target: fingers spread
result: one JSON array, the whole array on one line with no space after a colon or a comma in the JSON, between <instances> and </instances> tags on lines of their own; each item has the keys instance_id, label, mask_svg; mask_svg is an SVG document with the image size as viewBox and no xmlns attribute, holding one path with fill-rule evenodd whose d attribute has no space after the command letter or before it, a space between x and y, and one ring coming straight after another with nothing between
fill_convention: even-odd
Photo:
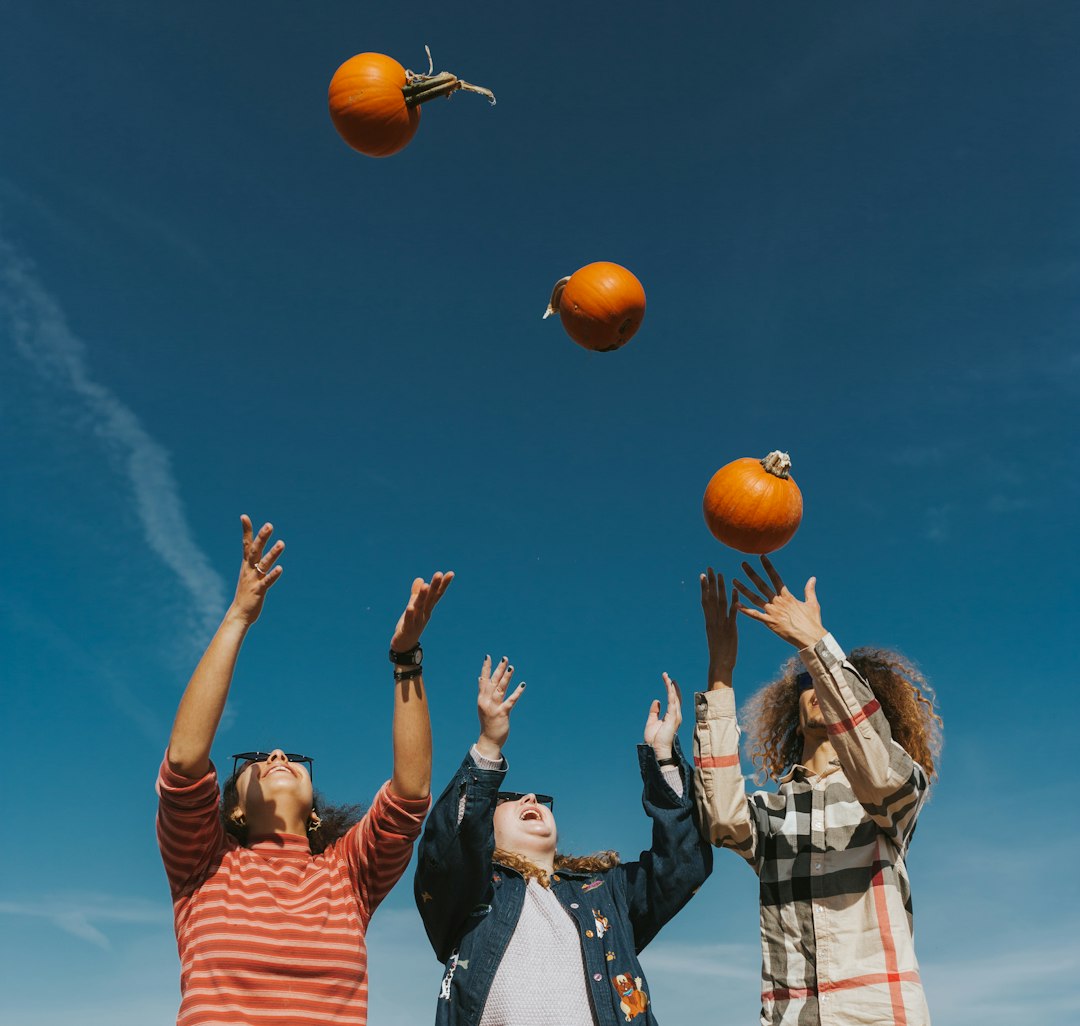
<instances>
[{"instance_id":1,"label":"fingers spread","mask_svg":"<svg viewBox=\"0 0 1080 1026\"><path fill-rule=\"evenodd\" d=\"M785 586L782 579L767 556L763 555L760 557L762 565L774 587L775 591L779 593L784 590Z\"/></svg>"},{"instance_id":2,"label":"fingers spread","mask_svg":"<svg viewBox=\"0 0 1080 1026\"><path fill-rule=\"evenodd\" d=\"M762 595L768 600L775 596L773 590L748 562L743 562L741 566Z\"/></svg>"},{"instance_id":3,"label":"fingers spread","mask_svg":"<svg viewBox=\"0 0 1080 1026\"><path fill-rule=\"evenodd\" d=\"M766 602L737 579L732 583L735 589L754 604L760 608L764 608ZM739 606L745 611L746 608Z\"/></svg>"},{"instance_id":4,"label":"fingers spread","mask_svg":"<svg viewBox=\"0 0 1080 1026\"><path fill-rule=\"evenodd\" d=\"M507 710L512 709L525 690L526 685L523 681L518 686L513 693L506 698L503 704Z\"/></svg>"}]
</instances>

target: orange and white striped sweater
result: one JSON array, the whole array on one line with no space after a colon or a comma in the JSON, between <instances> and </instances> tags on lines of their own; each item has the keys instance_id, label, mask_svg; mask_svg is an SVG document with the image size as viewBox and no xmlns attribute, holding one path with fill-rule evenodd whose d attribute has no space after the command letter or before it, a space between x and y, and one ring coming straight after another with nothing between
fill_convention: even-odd
<instances>
[{"instance_id":1,"label":"orange and white striped sweater","mask_svg":"<svg viewBox=\"0 0 1080 1026\"><path fill-rule=\"evenodd\" d=\"M202 779L192 780L172 772L165 762L158 777L158 841L171 888L181 968L181 1002L177 1026L301 1026L319 1023L366 1024L368 988L365 934L372 913L406 870L430 800L402 800L383 785L363 819L323 853L311 855L306 837L286 833L257 838L245 848L223 830L218 813L218 782L213 765Z\"/></svg>"}]
</instances>

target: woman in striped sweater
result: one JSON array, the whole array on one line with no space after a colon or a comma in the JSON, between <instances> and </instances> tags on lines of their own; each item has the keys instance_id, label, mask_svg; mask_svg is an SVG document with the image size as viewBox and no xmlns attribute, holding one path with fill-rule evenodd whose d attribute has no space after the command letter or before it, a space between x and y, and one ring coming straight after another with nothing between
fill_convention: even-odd
<instances>
[{"instance_id":1,"label":"woman in striped sweater","mask_svg":"<svg viewBox=\"0 0 1080 1026\"><path fill-rule=\"evenodd\" d=\"M158 839L172 894L181 968L181 1003L177 1026L236 1024L246 1026L296 1026L331 1023L365 1025L367 1018L367 966L365 932L373 911L405 871L430 801L431 738L419 643L422 631L454 575L436 573L429 584L418 578L390 642L395 681L393 725L394 772L358 823L320 823L307 759L278 750L244 753L225 786L225 799L219 806L218 777L209 757L243 639L260 615L266 594L283 572L275 564L285 547L280 540L267 549L273 527L266 523L256 535L247 516L242 516L243 556L235 597L183 694L158 780Z\"/></svg>"}]
</instances>

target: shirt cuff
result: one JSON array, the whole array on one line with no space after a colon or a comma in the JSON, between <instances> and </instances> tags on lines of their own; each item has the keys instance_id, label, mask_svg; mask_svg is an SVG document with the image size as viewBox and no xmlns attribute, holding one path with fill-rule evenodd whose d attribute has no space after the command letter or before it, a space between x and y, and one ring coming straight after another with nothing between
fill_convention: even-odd
<instances>
[{"instance_id":1,"label":"shirt cuff","mask_svg":"<svg viewBox=\"0 0 1080 1026\"><path fill-rule=\"evenodd\" d=\"M826 633L815 645L799 651L799 655L805 666L809 669L816 657L827 671L845 662L847 658L846 654L831 633Z\"/></svg>"},{"instance_id":2,"label":"shirt cuff","mask_svg":"<svg viewBox=\"0 0 1080 1026\"><path fill-rule=\"evenodd\" d=\"M498 760L488 759L479 752L478 747L474 744L470 750L470 755L478 769L493 771L499 771L506 770L508 766L505 756L500 755Z\"/></svg>"},{"instance_id":3,"label":"shirt cuff","mask_svg":"<svg viewBox=\"0 0 1080 1026\"><path fill-rule=\"evenodd\" d=\"M679 766L661 766L661 771L663 778L668 785L678 796L682 796L684 791L683 784L682 773Z\"/></svg>"},{"instance_id":4,"label":"shirt cuff","mask_svg":"<svg viewBox=\"0 0 1080 1026\"><path fill-rule=\"evenodd\" d=\"M736 718L736 704L733 687L725 687L704 692L698 692L695 696L695 706L696 718L699 723L704 723L709 720L723 717Z\"/></svg>"}]
</instances>

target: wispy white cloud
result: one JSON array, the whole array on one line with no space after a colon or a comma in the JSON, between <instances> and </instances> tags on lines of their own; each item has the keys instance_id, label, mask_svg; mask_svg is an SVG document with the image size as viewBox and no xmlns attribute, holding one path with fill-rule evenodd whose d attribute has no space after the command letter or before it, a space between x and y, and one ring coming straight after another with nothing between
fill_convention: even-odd
<instances>
[{"instance_id":1,"label":"wispy white cloud","mask_svg":"<svg viewBox=\"0 0 1080 1026\"><path fill-rule=\"evenodd\" d=\"M120 896L82 893L46 895L29 900L24 897L17 901L0 900L0 916L29 917L47 920L64 932L104 949L110 948L110 941L99 925L109 923L159 925L171 922L171 913L167 904Z\"/></svg>"},{"instance_id":2,"label":"wispy white cloud","mask_svg":"<svg viewBox=\"0 0 1080 1026\"><path fill-rule=\"evenodd\" d=\"M29 262L8 242L0 237L0 336L7 336L20 356L44 379L79 403L100 443L118 457L131 490L138 519L149 547L172 572L190 597L200 636L215 623L225 603L225 583L191 536L168 451L146 431L136 414L112 391L92 376L84 342L72 332L57 301L42 286Z\"/></svg>"},{"instance_id":3,"label":"wispy white cloud","mask_svg":"<svg viewBox=\"0 0 1080 1026\"><path fill-rule=\"evenodd\" d=\"M1073 936L1058 938L1046 935L1022 936L1004 930L1001 938L1008 941L1008 950L1000 953L939 961L921 967L935 1020L957 1026L1014 1026L1018 1023L1075 1021L1080 1008L1080 940Z\"/></svg>"}]
</instances>

